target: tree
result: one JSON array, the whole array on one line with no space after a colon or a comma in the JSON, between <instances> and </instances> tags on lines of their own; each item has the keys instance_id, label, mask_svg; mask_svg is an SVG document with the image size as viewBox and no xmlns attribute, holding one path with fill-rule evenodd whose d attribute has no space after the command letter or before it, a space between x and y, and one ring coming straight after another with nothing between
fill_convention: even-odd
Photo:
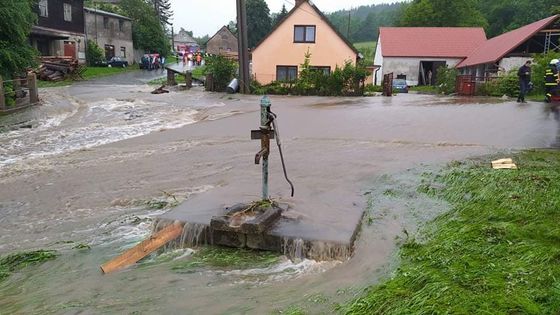
<instances>
[{"instance_id":1,"label":"tree","mask_svg":"<svg viewBox=\"0 0 560 315\"><path fill-rule=\"evenodd\" d=\"M278 13L276 15L274 19L273 25L275 25L279 23L284 17L288 15L288 12L284 4L283 3L281 11Z\"/></svg>"},{"instance_id":2,"label":"tree","mask_svg":"<svg viewBox=\"0 0 560 315\"><path fill-rule=\"evenodd\" d=\"M488 25L487 21L477 7L478 0L464 0L460 1L452 0L415 0L406 8L403 16L399 24L402 26L420 26L443 27L472 27L477 26L484 27Z\"/></svg>"},{"instance_id":3,"label":"tree","mask_svg":"<svg viewBox=\"0 0 560 315\"><path fill-rule=\"evenodd\" d=\"M33 66L37 52L30 46L28 37L32 27L35 22L37 17L33 10L35 4L35 0L3 0L0 9L0 75L6 79L12 78L14 74L24 71L26 67Z\"/></svg>"},{"instance_id":4,"label":"tree","mask_svg":"<svg viewBox=\"0 0 560 315\"><path fill-rule=\"evenodd\" d=\"M104 60L104 53L102 49L93 41L91 40L87 40L86 55L86 60L88 65L92 66Z\"/></svg>"},{"instance_id":5,"label":"tree","mask_svg":"<svg viewBox=\"0 0 560 315\"><path fill-rule=\"evenodd\" d=\"M255 47L258 42L263 38L271 31L272 23L268 6L264 0L246 0L247 23L248 45L250 47Z\"/></svg>"},{"instance_id":6,"label":"tree","mask_svg":"<svg viewBox=\"0 0 560 315\"><path fill-rule=\"evenodd\" d=\"M151 52L157 52L165 56L170 52L170 45L163 26L160 21L153 7L143 0L120 0L119 5L124 15L132 19L133 41L136 48Z\"/></svg>"},{"instance_id":7,"label":"tree","mask_svg":"<svg viewBox=\"0 0 560 315\"><path fill-rule=\"evenodd\" d=\"M230 31L231 32L235 35L237 36L238 31L237 24L235 21L230 21L227 26L227 27Z\"/></svg>"},{"instance_id":8,"label":"tree","mask_svg":"<svg viewBox=\"0 0 560 315\"><path fill-rule=\"evenodd\" d=\"M173 14L169 0L150 0L154 7L154 10L157 14L162 25L165 27L172 24L168 21L172 18Z\"/></svg>"}]
</instances>

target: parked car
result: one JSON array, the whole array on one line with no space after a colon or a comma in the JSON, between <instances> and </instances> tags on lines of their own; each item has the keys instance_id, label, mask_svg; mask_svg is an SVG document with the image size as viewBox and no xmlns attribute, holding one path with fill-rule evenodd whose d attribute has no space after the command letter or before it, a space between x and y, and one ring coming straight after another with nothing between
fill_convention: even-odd
<instances>
[{"instance_id":1,"label":"parked car","mask_svg":"<svg viewBox=\"0 0 560 315\"><path fill-rule=\"evenodd\" d=\"M393 91L399 93L408 93L409 88L405 79L393 79L393 83L392 88L393 86Z\"/></svg>"},{"instance_id":2,"label":"parked car","mask_svg":"<svg viewBox=\"0 0 560 315\"><path fill-rule=\"evenodd\" d=\"M107 62L107 66L110 67L121 67L123 68L128 66L128 61L125 60L120 57L113 57Z\"/></svg>"}]
</instances>

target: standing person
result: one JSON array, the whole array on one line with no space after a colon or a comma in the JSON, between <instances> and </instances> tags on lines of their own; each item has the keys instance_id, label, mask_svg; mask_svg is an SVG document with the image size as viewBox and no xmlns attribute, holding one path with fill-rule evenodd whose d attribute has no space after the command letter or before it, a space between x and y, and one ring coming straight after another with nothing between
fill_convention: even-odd
<instances>
[{"instance_id":1,"label":"standing person","mask_svg":"<svg viewBox=\"0 0 560 315\"><path fill-rule=\"evenodd\" d=\"M528 93L530 85L531 79L531 62L529 59L524 65L520 67L518 71L519 83L520 90L517 102L526 103L525 99L525 95Z\"/></svg>"},{"instance_id":2,"label":"standing person","mask_svg":"<svg viewBox=\"0 0 560 315\"><path fill-rule=\"evenodd\" d=\"M426 85L433 85L433 80L432 82L433 76L431 69L430 71L429 69L427 74L428 80L428 84Z\"/></svg>"},{"instance_id":3,"label":"standing person","mask_svg":"<svg viewBox=\"0 0 560 315\"><path fill-rule=\"evenodd\" d=\"M201 53L199 52L198 51L196 58L198 67L199 66L201 65L202 57Z\"/></svg>"},{"instance_id":4,"label":"standing person","mask_svg":"<svg viewBox=\"0 0 560 315\"><path fill-rule=\"evenodd\" d=\"M550 103L552 98L552 93L558 88L559 78L558 72L557 65L559 61L558 59L552 59L545 71L545 102Z\"/></svg>"}]
</instances>

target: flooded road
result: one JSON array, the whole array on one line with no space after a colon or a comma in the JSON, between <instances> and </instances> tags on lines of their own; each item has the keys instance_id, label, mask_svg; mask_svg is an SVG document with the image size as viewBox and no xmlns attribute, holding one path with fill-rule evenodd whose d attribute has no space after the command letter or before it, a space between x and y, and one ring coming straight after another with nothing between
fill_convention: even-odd
<instances>
[{"instance_id":1,"label":"flooded road","mask_svg":"<svg viewBox=\"0 0 560 315\"><path fill-rule=\"evenodd\" d=\"M261 314L283 309L293 304L301 305L312 313L330 313L334 303L348 301L364 287L387 275L393 266L397 240L445 210L446 206L416 193L421 173L433 171L451 161L478 155L554 145L559 128L553 114L538 103L523 105L495 100L443 98L419 95L400 95L390 98L271 97L272 109L278 116L289 175L296 185L296 197L292 200L282 176L277 151L273 150L271 159L271 195L281 201L303 203L317 208L315 215L344 216L345 208L366 208L366 219L352 258L345 262L281 261L269 267L244 270L202 268L186 272L174 267L189 260L192 250L182 249L151 257L137 267L106 276L100 274L99 265L149 235L152 218L170 210L153 206L152 201L175 201L227 189L243 199L256 199L260 194L260 169L252 163L259 144L249 139L249 130L258 128L259 97L206 93L199 89L160 95L149 95L150 88L140 81L127 80L127 85L119 85L107 80L47 90L43 95L45 104L14 116L0 119L0 255L28 249L59 249L61 257L15 275L0 284L0 313L120 313ZM91 245L91 250L73 249L79 243ZM330 207L341 211L321 213L321 207ZM218 196L216 202L227 202L226 198Z\"/></svg>"}]
</instances>

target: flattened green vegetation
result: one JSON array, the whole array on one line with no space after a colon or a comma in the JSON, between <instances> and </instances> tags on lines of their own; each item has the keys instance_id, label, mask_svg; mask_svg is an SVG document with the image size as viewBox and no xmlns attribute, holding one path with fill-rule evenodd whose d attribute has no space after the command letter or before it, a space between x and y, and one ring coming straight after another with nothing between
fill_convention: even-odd
<instances>
[{"instance_id":1,"label":"flattened green vegetation","mask_svg":"<svg viewBox=\"0 0 560 315\"><path fill-rule=\"evenodd\" d=\"M426 228L427 241L422 244L410 238L401 248L402 261L393 278L380 285L370 288L366 295L347 305L344 310L346 314L557 314L560 309L560 223L560 152L546 151L530 151L513 156L520 170L490 170L489 162L454 164L442 173L432 178L435 183L426 182L421 190L446 200L453 206L452 211L438 218Z\"/></svg>"},{"instance_id":2,"label":"flattened green vegetation","mask_svg":"<svg viewBox=\"0 0 560 315\"><path fill-rule=\"evenodd\" d=\"M172 269L177 272L189 272L199 268L214 268L237 269L264 268L272 265L278 262L279 258L278 254L268 252L243 249L220 247L204 247L199 250L187 261L181 262L173 265Z\"/></svg>"},{"instance_id":3,"label":"flattened green vegetation","mask_svg":"<svg viewBox=\"0 0 560 315\"><path fill-rule=\"evenodd\" d=\"M40 264L49 260L55 259L57 255L56 251L48 250L40 250L36 251L26 252L11 254L0 258L0 282L4 280L9 277L12 273L16 272L28 266Z\"/></svg>"}]
</instances>

